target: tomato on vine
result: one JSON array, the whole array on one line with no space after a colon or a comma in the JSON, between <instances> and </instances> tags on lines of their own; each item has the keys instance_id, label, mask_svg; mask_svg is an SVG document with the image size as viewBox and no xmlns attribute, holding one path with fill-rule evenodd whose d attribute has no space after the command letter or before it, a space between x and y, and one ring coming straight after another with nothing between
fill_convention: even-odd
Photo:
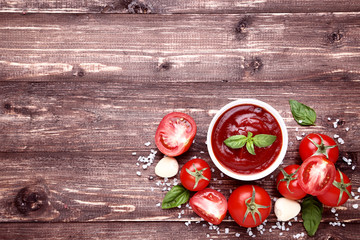
<instances>
[{"instance_id":1,"label":"tomato on vine","mask_svg":"<svg viewBox=\"0 0 360 240\"><path fill-rule=\"evenodd\" d=\"M272 203L269 194L262 188L258 186L254 185L243 185L234 190L230 196L228 200L228 209L231 216L240 226L247 227L255 227L259 225L264 222L269 215L271 211Z\"/></svg>"},{"instance_id":2,"label":"tomato on vine","mask_svg":"<svg viewBox=\"0 0 360 240\"><path fill-rule=\"evenodd\" d=\"M330 137L324 134L310 133L300 142L299 150L301 159L304 161L309 157L312 156L323 156L328 160L334 163L338 160L339 154L339 149L335 141Z\"/></svg>"},{"instance_id":3,"label":"tomato on vine","mask_svg":"<svg viewBox=\"0 0 360 240\"><path fill-rule=\"evenodd\" d=\"M191 191L199 191L207 187L210 181L211 177L211 171L210 167L207 162L201 159L197 158L189 161L182 167L180 174L180 179L183 186L187 189Z\"/></svg>"},{"instance_id":4,"label":"tomato on vine","mask_svg":"<svg viewBox=\"0 0 360 240\"><path fill-rule=\"evenodd\" d=\"M318 195L317 197L319 201L328 206L336 207L344 204L348 199L352 197L350 193L351 193L351 183L349 178L343 173L339 170L337 170L335 179L332 185L329 189L328 191L321 195Z\"/></svg>"},{"instance_id":5,"label":"tomato on vine","mask_svg":"<svg viewBox=\"0 0 360 240\"><path fill-rule=\"evenodd\" d=\"M294 164L295 165L290 165L284 168L280 168L280 172L277 177L276 181L277 185L277 188L281 195L288 199L294 200L298 200L301 199L307 195L302 189L299 184L298 179L298 170L300 167L300 165Z\"/></svg>"}]
</instances>

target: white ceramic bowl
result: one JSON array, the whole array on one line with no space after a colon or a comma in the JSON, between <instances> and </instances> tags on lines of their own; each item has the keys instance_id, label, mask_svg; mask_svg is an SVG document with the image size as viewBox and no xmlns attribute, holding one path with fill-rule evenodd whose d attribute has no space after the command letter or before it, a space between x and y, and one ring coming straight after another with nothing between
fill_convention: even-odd
<instances>
[{"instance_id":1,"label":"white ceramic bowl","mask_svg":"<svg viewBox=\"0 0 360 240\"><path fill-rule=\"evenodd\" d=\"M266 103L262 101L255 99L239 99L229 103L220 109L213 118L210 124L207 135L207 146L209 154L216 167L225 174L233 178L240 180L247 181L251 181L260 179L272 173L282 162L285 156L287 150L288 142L288 135L287 131L286 126L283 119L277 111L273 107ZM275 160L270 166L262 171L257 173L247 174L241 174L233 171L223 166L216 157L213 151L212 144L211 140L214 126L223 113L232 108L239 105L244 105L248 104L258 106L266 110L274 116L280 126L282 135L282 146L277 158Z\"/></svg>"}]
</instances>

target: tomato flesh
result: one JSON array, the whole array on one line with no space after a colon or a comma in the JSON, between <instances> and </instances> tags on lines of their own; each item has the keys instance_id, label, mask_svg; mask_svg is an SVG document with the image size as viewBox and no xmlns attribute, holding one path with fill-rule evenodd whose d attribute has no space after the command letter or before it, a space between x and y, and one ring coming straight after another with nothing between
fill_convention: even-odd
<instances>
[{"instance_id":1,"label":"tomato flesh","mask_svg":"<svg viewBox=\"0 0 360 240\"><path fill-rule=\"evenodd\" d=\"M227 210L227 201L225 197L219 192L210 188L206 188L196 193L190 200L189 203L195 213L201 217L205 220L215 225L220 224L225 217Z\"/></svg>"},{"instance_id":2,"label":"tomato flesh","mask_svg":"<svg viewBox=\"0 0 360 240\"><path fill-rule=\"evenodd\" d=\"M331 186L335 178L336 170L334 164L326 159L325 157L321 156L312 156L305 160L300 167L299 172L299 183L304 192L314 196L320 195L326 192Z\"/></svg>"},{"instance_id":3,"label":"tomato flesh","mask_svg":"<svg viewBox=\"0 0 360 240\"><path fill-rule=\"evenodd\" d=\"M155 136L155 142L159 150L164 154L168 156L178 156L187 151L191 145L195 136L197 129L195 122L190 116L184 113L176 112L172 112L174 113L167 114L161 121L157 129Z\"/></svg>"}]
</instances>

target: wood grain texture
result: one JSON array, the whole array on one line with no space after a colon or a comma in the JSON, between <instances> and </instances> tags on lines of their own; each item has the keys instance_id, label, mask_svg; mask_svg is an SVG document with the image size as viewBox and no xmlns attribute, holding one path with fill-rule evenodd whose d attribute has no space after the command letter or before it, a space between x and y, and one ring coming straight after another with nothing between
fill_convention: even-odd
<instances>
[{"instance_id":1,"label":"wood grain texture","mask_svg":"<svg viewBox=\"0 0 360 240\"><path fill-rule=\"evenodd\" d=\"M92 240L99 239L107 239L111 240L120 239L145 239L155 239L160 240L169 239L173 240L178 239L255 239L248 235L245 228L241 228L225 222L220 227L219 233L215 230L210 230L208 225L203 227L204 222L198 223L192 222L188 227L182 222L138 222L135 224L131 222L114 222L110 223L100 223L96 224L82 223L61 224L47 223L22 223L4 224L0 225L0 230L3 234L3 240L33 239L40 240L55 239L88 239ZM327 224L321 224L321 227L315 237L299 237L298 239L311 239L326 240L331 239L340 240L354 240L359 239L352 233L357 232L357 224L346 223L346 227L332 227ZM273 229L269 232L273 224L269 224L265 227L265 231L262 235L258 230L254 229L251 231L256 235L256 239L262 239L266 240L273 239L284 239L290 230L293 234L287 237L291 239L296 239L294 236L304 232L300 223L293 223L292 226L285 225L289 228L289 231L284 231L277 229ZM240 236L235 235L240 233Z\"/></svg>"},{"instance_id":2,"label":"wood grain texture","mask_svg":"<svg viewBox=\"0 0 360 240\"><path fill-rule=\"evenodd\" d=\"M296 131L296 124L291 115L288 99L292 98L307 104L316 109L318 118L315 126L298 130L307 133L312 131L323 132L333 135L336 133L342 137L346 143L342 147L342 151L349 151L358 152L360 147L354 139L360 139L359 122L360 83L353 81L347 82L305 81L295 81L277 84L273 83L220 82L170 83L125 81L119 82L0 82L1 106L0 110L1 130L0 135L3 141L0 147L1 152L37 152L92 151L96 152L113 151L130 151L142 146L144 142L152 141L158 124L164 115L173 111L182 111L191 115L197 121L199 130L197 136L201 143L205 142L208 125L214 115L222 106L235 99L242 98L257 98L265 101L274 106L283 117L294 139L296 134L302 135ZM341 119L342 125L334 130L333 123L337 119ZM347 126L350 130L346 131Z\"/></svg>"},{"instance_id":3,"label":"wood grain texture","mask_svg":"<svg viewBox=\"0 0 360 240\"><path fill-rule=\"evenodd\" d=\"M360 43L360 13L327 14L267 14L245 15L149 15L139 18L135 15L32 15L0 14L0 49L2 53L0 57L0 81L56 81L60 79L68 81L120 81L124 79L132 79L138 81L180 81L242 81L259 81L266 82L305 80L322 81L337 81L344 82L359 81Z\"/></svg>"},{"instance_id":4,"label":"wood grain texture","mask_svg":"<svg viewBox=\"0 0 360 240\"><path fill-rule=\"evenodd\" d=\"M360 3L355 0L326 0L320 1L304 0L300 1L284 0L247 0L243 1L233 0L211 1L205 0L199 0L195 1L189 0L174 0L170 1L164 0L89 0L85 1L57 0L14 0L10 1L2 0L0 3L0 12L49 13L136 13L140 14L149 13L183 13L204 13L208 14L217 13L252 13L269 12L274 13L285 12L289 13L302 12L310 13L311 12L354 12L360 10Z\"/></svg>"},{"instance_id":5,"label":"wood grain texture","mask_svg":"<svg viewBox=\"0 0 360 240\"><path fill-rule=\"evenodd\" d=\"M302 219L284 223L284 231L276 227L276 217L272 211L262 235L256 227L251 230L261 239L295 239L298 233L305 233L297 239L356 239L360 221L359 200L360 176L358 169L360 156L360 69L360 1L261 0L257 1L122 0L52 1L39 0L11 1L0 0L0 160L0 239L240 239L252 239L245 228L240 227L228 217L219 225L219 232L204 222L188 207L162 210L159 205L168 190L174 183L174 178L166 182L154 175L155 164L164 156L159 152L155 153L154 163L145 170L137 158L146 157L155 149L154 134L159 122L165 114L174 111L186 112L196 120L198 131L195 140L188 152L176 158L181 166L195 156L205 159L214 171L210 187L220 191L227 197L238 186L249 183L234 180L221 174L211 161L207 153L206 136L209 123L216 112L226 103L239 98L257 98L274 106L285 120L289 134L289 146L282 166L302 163L298 153L299 139L309 132L319 132L342 138L345 143L339 144L340 156L336 166L352 179L354 197L335 210L325 207L319 230L314 238L308 237L302 225ZM317 114L316 126L299 127L291 116L288 99L295 99L314 108ZM264 187L274 199L280 197L275 185L276 172L258 181L249 182ZM344 162L343 157L353 160L351 166ZM335 221L346 226L330 226Z\"/></svg>"}]
</instances>

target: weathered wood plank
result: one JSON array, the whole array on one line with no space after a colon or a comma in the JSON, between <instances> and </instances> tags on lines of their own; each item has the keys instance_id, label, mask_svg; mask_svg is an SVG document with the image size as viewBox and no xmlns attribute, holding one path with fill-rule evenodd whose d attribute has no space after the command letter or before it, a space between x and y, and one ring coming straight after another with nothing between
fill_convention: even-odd
<instances>
[{"instance_id":1,"label":"weathered wood plank","mask_svg":"<svg viewBox=\"0 0 360 240\"><path fill-rule=\"evenodd\" d=\"M328 0L318 1L304 0L300 1L282 0L260 0L256 1L250 0L241 1L233 0L218 0L214 1L202 0L193 1L189 0L174 0L170 1L164 0L92 0L82 1L60 0L14 0L10 1L2 0L0 3L0 12L49 13L240 13L269 12L273 13L278 12L351 12L360 11L360 3L355 0Z\"/></svg>"},{"instance_id":2,"label":"weathered wood plank","mask_svg":"<svg viewBox=\"0 0 360 240\"><path fill-rule=\"evenodd\" d=\"M196 223L194 219L188 227L182 222L145 222L139 221L135 223L131 222L87 223L69 223L65 224L53 223L4 223L0 225L1 239L8 240L26 239L30 240L34 239L38 240L59 239L107 239L111 240L120 239L145 239L157 239L155 240L170 239L252 239L246 229L239 226L232 222L224 222L219 225L219 234L217 230L209 229L209 225L203 222ZM285 229L289 229L289 231L271 228L275 225L268 223L264 228L263 234L258 230L253 227L252 232L258 238L266 240L273 239L299 239L303 240L310 239L327 240L329 239L354 240L358 239L355 233L358 233L358 224L354 223L345 223L345 227L334 227L322 222L319 229L314 238L307 236L305 231L301 223L292 222L292 225L285 224ZM298 238L294 237L298 234L300 235Z\"/></svg>"},{"instance_id":3,"label":"weathered wood plank","mask_svg":"<svg viewBox=\"0 0 360 240\"><path fill-rule=\"evenodd\" d=\"M138 81L184 81L270 81L268 82L301 80L332 81L359 81L360 43L360 13L319 14L258 14L236 15L147 15L140 18L133 15L36 15L0 14L0 81L120 81L124 79L132 79Z\"/></svg>"},{"instance_id":4,"label":"weathered wood plank","mask_svg":"<svg viewBox=\"0 0 360 240\"><path fill-rule=\"evenodd\" d=\"M150 153L150 147L144 147L133 149L138 154L133 157L132 152L122 151L111 153L89 153L85 152L77 153L29 153L25 154L15 153L0 153L2 165L0 172L1 191L0 198L0 222L7 222L39 221L48 222L89 222L122 221L198 221L199 219L194 212L185 206L179 209L162 210L158 205L162 200L168 188L173 186L175 180L171 179L166 182L162 179L155 176L154 172L155 164L151 165L145 170L136 165L138 156L147 157ZM237 181L221 174L210 160L205 149L195 146L190 152L177 158L181 167L186 162L195 155L206 160L214 170L210 187L219 190L228 198L231 190L247 182ZM346 204L337 209L339 221L350 223L358 223L360 219L360 211L353 209L352 204L360 204L360 199L350 199ZM336 165L352 179L353 185L353 192L359 196L357 190L360 186L360 174L340 160ZM277 172L263 179L252 182L265 188L272 197L281 197L276 189L275 179ZM291 148L286 157L283 165L288 165L301 162L295 149ZM325 223L336 221L334 214L326 207L323 219ZM353 154L354 166L358 163L359 154ZM276 222L273 211L268 221L272 223ZM155 163L163 156L158 152L155 157ZM136 171L142 172L141 176L137 176ZM155 179L148 179L151 175ZM201 148L205 153L200 153ZM169 187L166 183L170 183Z\"/></svg>"},{"instance_id":5,"label":"weathered wood plank","mask_svg":"<svg viewBox=\"0 0 360 240\"><path fill-rule=\"evenodd\" d=\"M346 144L341 145L342 151L359 152L360 147L356 140L360 138L359 123L360 82L349 81L319 81L315 80L306 81L295 81L275 83L217 82L204 82L184 83L180 79L178 83L140 82L133 81L107 82L0 82L1 107L0 112L0 134L2 141L0 152L34 152L92 151L96 152L111 151L130 151L153 139L157 126L163 116L172 111L183 111L189 113L194 118L198 125L197 140L201 143L205 142L208 125L216 111L232 100L239 98L256 98L266 101L276 108L284 118L289 130L292 141L296 141L296 135L300 136L302 132L307 133L314 131L327 133L332 136L336 133L342 137ZM290 108L288 102L290 98L295 99L313 107L317 111L318 118L315 126L307 128L300 128L296 133L296 124L291 115ZM332 124L336 119L340 119L342 124L335 129Z\"/></svg>"}]
</instances>

